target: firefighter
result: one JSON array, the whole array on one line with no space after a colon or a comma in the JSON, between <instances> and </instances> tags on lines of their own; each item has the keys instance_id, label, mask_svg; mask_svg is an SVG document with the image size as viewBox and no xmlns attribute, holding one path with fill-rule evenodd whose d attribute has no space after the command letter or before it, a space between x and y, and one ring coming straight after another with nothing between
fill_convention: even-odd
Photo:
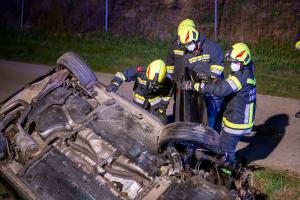
<instances>
[{"instance_id":1,"label":"firefighter","mask_svg":"<svg viewBox=\"0 0 300 200\"><path fill-rule=\"evenodd\" d=\"M181 91L179 90L176 92L177 85L180 86L180 84L178 81L180 72L178 72L178 67L176 73L174 73L175 67L173 66L178 65L179 62L180 64L184 54L184 47L180 44L179 35L178 37L179 32L183 27L187 26L191 26L195 27L195 24L193 20L187 18L179 23L177 30L177 34L176 38L173 42L171 47L169 49L166 61L167 73L168 71L167 75L174 83L174 90L173 95L174 93L174 99L175 103L173 109L173 120L178 121L184 121L179 119L180 111L180 106L181 106L179 102L176 103L176 96L178 96L177 99L181 99L180 97Z\"/></svg>"},{"instance_id":2,"label":"firefighter","mask_svg":"<svg viewBox=\"0 0 300 200\"><path fill-rule=\"evenodd\" d=\"M225 97L224 101L225 109L222 121L221 140L220 138L221 145L221 149L227 156L226 162L228 166L234 166L235 160L235 149L242 135L250 133L254 123L256 104L256 80L254 74L254 65L251 59L250 51L246 44L242 43L236 43L226 53L225 57L230 63L230 67L233 73L225 80L220 80L216 82L200 83L191 83L194 90L204 93L214 94L215 96Z\"/></svg>"},{"instance_id":3,"label":"firefighter","mask_svg":"<svg viewBox=\"0 0 300 200\"><path fill-rule=\"evenodd\" d=\"M197 73L201 73L211 77L214 79L223 79L224 59L223 51L220 45L210 40L206 39L206 37L198 32L193 26L185 26L180 29L178 34L180 43L184 48L183 60L177 64L175 62L175 77L177 78L177 82L182 81L183 75L186 71L186 67L187 68ZM205 99L207 107L208 125L213 128L219 132L221 128L221 120L216 120L217 115L220 114L220 110L222 102L222 98L215 96L211 94L206 94Z\"/></svg>"},{"instance_id":4,"label":"firefighter","mask_svg":"<svg viewBox=\"0 0 300 200\"><path fill-rule=\"evenodd\" d=\"M177 31L177 35L176 39L173 42L168 52L166 64L168 75L172 78L174 78L174 66L176 61L178 61L178 59L181 59L184 53L184 49L180 42L179 36L178 36L181 29L187 26L189 26L196 27L194 21L188 18L184 20L179 23Z\"/></svg>"},{"instance_id":5,"label":"firefighter","mask_svg":"<svg viewBox=\"0 0 300 200\"><path fill-rule=\"evenodd\" d=\"M133 102L146 110L152 114L160 118L165 125L167 122L167 117L166 112L167 108L172 96L173 87L173 83L167 76L167 70L165 64L162 60L156 60L151 62L147 68L140 66L128 68L122 73L121 72L117 72L111 81L110 85L105 88L107 92L117 91L120 86L123 82L135 81L133 89Z\"/></svg>"}]
</instances>

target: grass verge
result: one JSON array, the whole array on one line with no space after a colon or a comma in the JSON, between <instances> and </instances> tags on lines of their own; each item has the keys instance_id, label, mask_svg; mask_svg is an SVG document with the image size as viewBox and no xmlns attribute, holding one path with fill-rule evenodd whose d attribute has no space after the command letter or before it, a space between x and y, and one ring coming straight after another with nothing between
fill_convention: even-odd
<instances>
[{"instance_id":1,"label":"grass verge","mask_svg":"<svg viewBox=\"0 0 300 200\"><path fill-rule=\"evenodd\" d=\"M151 41L140 38L134 38L118 34L95 32L97 33L75 34L48 34L33 32L25 32L23 33L1 30L0 45L0 58L5 59L34 63L54 65L58 57L66 51L73 51L79 53L92 66L94 70L113 73L117 71L122 70L126 67L139 64L146 65L155 59L162 58L166 58L167 52L170 42L164 41ZM256 66L257 89L259 93L300 99L300 52L295 51L293 42L278 42L268 39L264 39L254 44L250 44L250 48L253 53L253 59ZM223 42L222 44L225 50L229 45Z\"/></svg>"},{"instance_id":2,"label":"grass verge","mask_svg":"<svg viewBox=\"0 0 300 200\"><path fill-rule=\"evenodd\" d=\"M256 188L257 189L261 191L265 196L258 199L282 200L283 199L295 200L299 200L300 198L300 177L294 176L285 172L274 170L268 169L264 169L262 170L258 170L254 172L254 184Z\"/></svg>"}]
</instances>

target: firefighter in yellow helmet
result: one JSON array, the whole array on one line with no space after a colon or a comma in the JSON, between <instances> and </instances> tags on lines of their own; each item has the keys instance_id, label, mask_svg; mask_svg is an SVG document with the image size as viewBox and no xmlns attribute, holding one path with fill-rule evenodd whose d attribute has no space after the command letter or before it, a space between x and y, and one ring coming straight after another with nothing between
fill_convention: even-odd
<instances>
[{"instance_id":1,"label":"firefighter in yellow helmet","mask_svg":"<svg viewBox=\"0 0 300 200\"><path fill-rule=\"evenodd\" d=\"M179 38L179 34L181 29L188 26L196 27L196 26L193 20L187 18L180 22L177 29L177 36L175 40L173 41L172 45L169 49L167 57L166 65L168 74L169 77L174 78L174 64L178 62L181 62L179 61L182 57L184 52L184 48L181 44Z\"/></svg>"},{"instance_id":2,"label":"firefighter in yellow helmet","mask_svg":"<svg viewBox=\"0 0 300 200\"><path fill-rule=\"evenodd\" d=\"M254 124L256 105L256 81L254 73L254 64L253 64L250 51L246 44L242 43L236 43L226 52L225 58L230 62L230 66L232 73L226 80L219 80L218 82L198 83L190 82L192 89L199 92L211 94L216 96L225 97L225 110L223 114L221 136L220 142L223 153L227 155L227 166L234 166L235 160L235 149L242 135L249 134Z\"/></svg>"},{"instance_id":3,"label":"firefighter in yellow helmet","mask_svg":"<svg viewBox=\"0 0 300 200\"><path fill-rule=\"evenodd\" d=\"M175 66L174 77L177 87L181 88L180 93L176 96L176 100L179 99L183 99L179 96L190 96L190 100L186 101L191 101L196 100L192 103L193 107L197 107L199 101L200 103L199 94L189 91L184 91L185 86L184 85L185 81L191 80L190 74L203 74L210 77L215 80L224 78L223 70L224 68L224 56L223 51L220 45L213 41L206 38L204 35L200 34L196 28L191 26L185 26L179 30L179 41L184 50L182 53L182 58L181 62L175 62ZM204 96L207 108L208 126L214 129L219 132L221 128L221 113L222 97L218 97L212 94L205 94ZM175 109L175 121L190 121L194 122L203 123L201 116L197 118L197 115L186 112L181 113L181 110L187 110L190 108L186 105L186 109ZM183 102L184 103L179 102L180 105L184 105L187 103ZM176 101L174 106L177 106L178 101Z\"/></svg>"},{"instance_id":4,"label":"firefighter in yellow helmet","mask_svg":"<svg viewBox=\"0 0 300 200\"><path fill-rule=\"evenodd\" d=\"M180 22L180 25L179 23L177 31L178 35L179 35L180 30L185 27L188 26L194 27L195 28L196 27L194 21L190 19L188 19L188 18Z\"/></svg>"},{"instance_id":5,"label":"firefighter in yellow helmet","mask_svg":"<svg viewBox=\"0 0 300 200\"><path fill-rule=\"evenodd\" d=\"M133 102L161 119L161 120L165 125L167 122L167 117L166 112L167 108L172 96L173 88L173 83L167 76L167 71L165 63L161 60L155 60L148 65L148 67L143 67L141 66L126 68L123 73L117 72L111 81L111 82L106 88L107 92L117 91L120 86L123 82L135 81L133 89Z\"/></svg>"}]
</instances>

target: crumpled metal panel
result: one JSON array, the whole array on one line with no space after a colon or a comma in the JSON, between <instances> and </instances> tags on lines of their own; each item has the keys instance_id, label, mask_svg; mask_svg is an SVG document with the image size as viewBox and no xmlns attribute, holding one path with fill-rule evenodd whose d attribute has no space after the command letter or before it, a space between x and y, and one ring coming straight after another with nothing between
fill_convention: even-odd
<instances>
[{"instance_id":1,"label":"crumpled metal panel","mask_svg":"<svg viewBox=\"0 0 300 200\"><path fill-rule=\"evenodd\" d=\"M94 132L104 139L113 144L121 144L117 145L119 149L126 152L133 146L137 144L141 146L151 153L157 153L157 139L155 135L155 131L154 127L150 124L140 122L136 117L129 113L122 107L114 101L106 102L106 107L103 108L103 110L98 112L98 118L92 124L92 128Z\"/></svg>"},{"instance_id":2,"label":"crumpled metal panel","mask_svg":"<svg viewBox=\"0 0 300 200\"><path fill-rule=\"evenodd\" d=\"M108 188L97 181L90 175L86 173L75 165L71 160L61 153L56 149L52 147L48 151L38 158L36 158L22 168L18 174L19 178L41 199L53 200L78 199L92 200L97 199L107 200L112 199L118 199Z\"/></svg>"},{"instance_id":3,"label":"crumpled metal panel","mask_svg":"<svg viewBox=\"0 0 300 200\"><path fill-rule=\"evenodd\" d=\"M197 176L195 176L184 182L178 183L177 182L172 185L164 194L160 196L159 200L174 200L172 199L181 200L187 200L185 199L194 200L200 200L198 199L205 200L228 200L233 199L233 197L225 187L214 184L207 181Z\"/></svg>"}]
</instances>

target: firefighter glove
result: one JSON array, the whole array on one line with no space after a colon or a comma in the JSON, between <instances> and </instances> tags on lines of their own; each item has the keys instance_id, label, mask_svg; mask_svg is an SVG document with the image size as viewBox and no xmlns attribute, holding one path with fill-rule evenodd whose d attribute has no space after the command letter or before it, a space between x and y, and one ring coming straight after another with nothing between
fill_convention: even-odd
<instances>
[{"instance_id":1,"label":"firefighter glove","mask_svg":"<svg viewBox=\"0 0 300 200\"><path fill-rule=\"evenodd\" d=\"M162 122L163 124L167 124L167 119L166 110L164 110L160 108L158 111L158 116Z\"/></svg>"},{"instance_id":2,"label":"firefighter glove","mask_svg":"<svg viewBox=\"0 0 300 200\"><path fill-rule=\"evenodd\" d=\"M161 100L159 104L159 110L161 110L166 111L168 107L169 101L167 101Z\"/></svg>"},{"instance_id":3,"label":"firefighter glove","mask_svg":"<svg viewBox=\"0 0 300 200\"><path fill-rule=\"evenodd\" d=\"M106 87L106 91L109 92L116 92L118 90L119 86L119 85L112 83Z\"/></svg>"},{"instance_id":4,"label":"firefighter glove","mask_svg":"<svg viewBox=\"0 0 300 200\"><path fill-rule=\"evenodd\" d=\"M122 83L122 79L120 77L114 76L110 84L106 87L106 91L109 92L116 92Z\"/></svg>"}]
</instances>

